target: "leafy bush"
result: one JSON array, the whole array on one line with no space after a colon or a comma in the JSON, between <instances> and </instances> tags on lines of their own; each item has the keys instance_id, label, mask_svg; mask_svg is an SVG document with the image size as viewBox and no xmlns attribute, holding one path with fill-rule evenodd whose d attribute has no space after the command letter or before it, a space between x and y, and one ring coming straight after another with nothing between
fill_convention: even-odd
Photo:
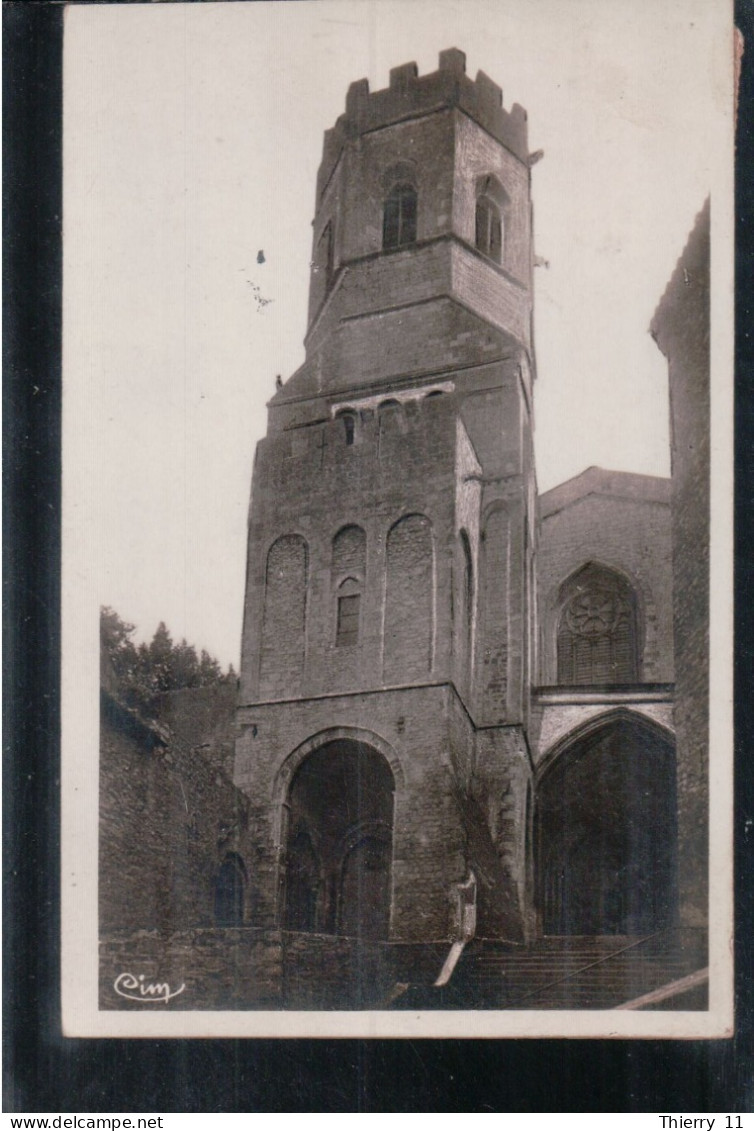
<instances>
[{"instance_id":1,"label":"leafy bush","mask_svg":"<svg viewBox=\"0 0 754 1131\"><path fill-rule=\"evenodd\" d=\"M150 643L135 644L132 638L136 626L124 622L111 607L102 607L100 613L101 645L109 659L120 699L130 705L144 709L159 693L186 688L203 687L235 682L236 674L232 665L224 673L219 662L203 648L197 656L196 649L183 639L175 645L165 622L160 622Z\"/></svg>"}]
</instances>

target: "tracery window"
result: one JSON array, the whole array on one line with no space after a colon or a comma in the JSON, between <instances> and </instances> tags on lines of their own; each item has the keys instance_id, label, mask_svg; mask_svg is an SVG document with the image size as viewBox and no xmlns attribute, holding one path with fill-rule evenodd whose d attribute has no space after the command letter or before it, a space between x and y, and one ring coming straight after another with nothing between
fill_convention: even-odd
<instances>
[{"instance_id":1,"label":"tracery window","mask_svg":"<svg viewBox=\"0 0 754 1131\"><path fill-rule=\"evenodd\" d=\"M630 586L612 571L589 564L564 586L557 639L558 682L563 684L590 685L635 683L638 679L636 600Z\"/></svg>"}]
</instances>

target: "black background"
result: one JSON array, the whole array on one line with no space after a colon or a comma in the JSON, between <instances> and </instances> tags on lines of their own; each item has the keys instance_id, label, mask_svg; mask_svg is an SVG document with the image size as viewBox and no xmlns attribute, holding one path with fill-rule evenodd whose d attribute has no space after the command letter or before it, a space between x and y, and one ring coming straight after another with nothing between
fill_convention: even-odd
<instances>
[{"instance_id":1,"label":"black background","mask_svg":"<svg viewBox=\"0 0 754 1131\"><path fill-rule=\"evenodd\" d=\"M754 793L752 778L754 671L751 606L754 593L752 449L754 445L754 350L753 150L754 0L738 0L735 19L748 45L741 76L737 155L737 475L736 862L737 912L736 1037L725 1041L461 1040L64 1040L60 1029L59 796L60 671L62 64L62 4L20 3L4 5L4 532L5 542L4 627L4 1055L6 1112L609 1112L748 1112L754 1098L754 1043L752 1039L752 864Z\"/></svg>"}]
</instances>

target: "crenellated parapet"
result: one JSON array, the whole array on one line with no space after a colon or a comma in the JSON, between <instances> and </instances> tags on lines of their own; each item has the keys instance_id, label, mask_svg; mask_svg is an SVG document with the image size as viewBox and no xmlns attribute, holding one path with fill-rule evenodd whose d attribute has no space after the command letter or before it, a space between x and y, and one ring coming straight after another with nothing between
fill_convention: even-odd
<instances>
[{"instance_id":1,"label":"crenellated parapet","mask_svg":"<svg viewBox=\"0 0 754 1131\"><path fill-rule=\"evenodd\" d=\"M325 132L322 162L318 173L317 194L318 202L327 185L344 144L350 139L380 128L445 108L457 108L469 116L524 163L528 161L527 126L527 112L517 103L509 110L503 109L503 90L481 70L473 81L466 74L466 58L464 52L452 47L439 53L439 70L420 77L414 61L391 69L388 89L371 92L367 78L350 84L346 99L346 109L333 128Z\"/></svg>"}]
</instances>

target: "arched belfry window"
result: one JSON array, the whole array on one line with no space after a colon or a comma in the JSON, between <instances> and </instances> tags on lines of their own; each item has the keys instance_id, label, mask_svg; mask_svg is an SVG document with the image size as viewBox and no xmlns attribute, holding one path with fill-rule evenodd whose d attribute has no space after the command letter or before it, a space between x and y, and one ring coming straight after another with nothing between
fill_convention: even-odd
<instances>
[{"instance_id":1,"label":"arched belfry window","mask_svg":"<svg viewBox=\"0 0 754 1131\"><path fill-rule=\"evenodd\" d=\"M637 614L636 596L627 581L611 570L594 564L588 564L561 587L557 642L558 682L562 684L597 685L635 683L639 680Z\"/></svg>"},{"instance_id":2,"label":"arched belfry window","mask_svg":"<svg viewBox=\"0 0 754 1131\"><path fill-rule=\"evenodd\" d=\"M490 175L479 179L476 188L475 236L475 245L480 252L499 265L503 260L505 231L505 211L508 204L507 194L495 177Z\"/></svg>"},{"instance_id":3,"label":"arched belfry window","mask_svg":"<svg viewBox=\"0 0 754 1131\"><path fill-rule=\"evenodd\" d=\"M337 414L337 419L340 420L343 431L346 446L351 446L354 444L356 428L356 413L350 410L343 410Z\"/></svg>"},{"instance_id":4,"label":"arched belfry window","mask_svg":"<svg viewBox=\"0 0 754 1131\"><path fill-rule=\"evenodd\" d=\"M385 200L383 219L383 249L387 250L406 246L415 242L417 237L417 193L412 184L407 182L395 184Z\"/></svg>"},{"instance_id":5,"label":"arched belfry window","mask_svg":"<svg viewBox=\"0 0 754 1131\"><path fill-rule=\"evenodd\" d=\"M496 263L500 263L502 258L503 227L501 214L497 205L489 198L485 196L478 199L476 207L476 232L475 237L477 249Z\"/></svg>"}]
</instances>

